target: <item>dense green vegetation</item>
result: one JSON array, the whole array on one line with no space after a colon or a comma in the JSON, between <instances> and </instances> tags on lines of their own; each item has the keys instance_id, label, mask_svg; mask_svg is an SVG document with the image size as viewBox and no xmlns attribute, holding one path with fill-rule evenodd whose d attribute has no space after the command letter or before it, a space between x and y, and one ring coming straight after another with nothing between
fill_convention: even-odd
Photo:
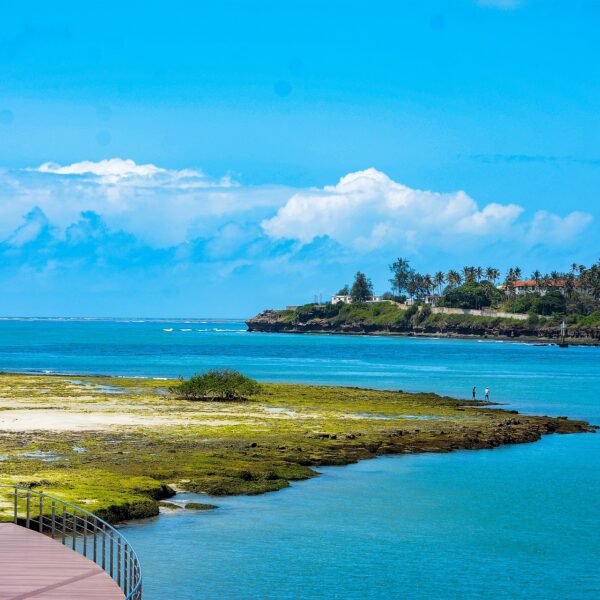
<instances>
[{"instance_id":1,"label":"dense green vegetation","mask_svg":"<svg viewBox=\"0 0 600 600\"><path fill-rule=\"evenodd\" d=\"M499 306L503 299L503 294L491 282L487 281L478 282L474 281L468 281L462 285L454 287L448 287L437 305L454 308L473 309L479 309L494 306Z\"/></svg>"},{"instance_id":2,"label":"dense green vegetation","mask_svg":"<svg viewBox=\"0 0 600 600\"><path fill-rule=\"evenodd\" d=\"M508 270L501 286L496 285L501 276L500 270L493 267L464 267L461 271L451 270L446 273L438 272L434 275L417 273L407 259L399 258L390 265L392 292L386 292L383 298L403 303L409 298L414 303L429 303L442 307L468 309L494 308L500 311L550 317L554 316L566 319L569 324L595 322L593 315L600 310L600 261L589 267L573 264L568 272L554 272L544 275L535 270L531 275L529 287L517 294L522 273L518 266ZM349 294L353 303L369 301L372 297L372 284L364 273L357 272L352 288L345 286L338 294Z\"/></svg>"},{"instance_id":3,"label":"dense green vegetation","mask_svg":"<svg viewBox=\"0 0 600 600\"><path fill-rule=\"evenodd\" d=\"M429 452L446 452L462 448L489 448L510 443L530 442L549 432L571 433L590 430L586 423L554 418L518 415L513 412L487 408L485 403L459 400L435 395L352 388L265 383L253 400L241 402L189 402L166 393L176 381L20 375L0 374L0 483L29 486L86 508L113 522L158 514L160 501L180 489L217 495L262 493L287 487L290 481L315 477L315 465L342 465L383 454ZM0 520L12 517L10 491L0 489ZM11 416L18 419L18 428L11 430L5 428ZM124 419L123 425L106 424L107 419ZM78 427L66 427L64 422L79 422ZM194 509L211 508L200 503Z\"/></svg>"}]
</instances>

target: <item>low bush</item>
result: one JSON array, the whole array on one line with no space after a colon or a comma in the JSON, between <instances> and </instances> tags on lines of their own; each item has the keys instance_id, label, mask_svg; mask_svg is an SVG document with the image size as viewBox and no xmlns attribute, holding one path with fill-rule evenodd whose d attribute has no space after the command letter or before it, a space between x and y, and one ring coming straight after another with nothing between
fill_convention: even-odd
<instances>
[{"instance_id":1,"label":"low bush","mask_svg":"<svg viewBox=\"0 0 600 600\"><path fill-rule=\"evenodd\" d=\"M202 375L195 375L187 380L181 379L179 384L171 387L169 391L177 398L188 400L222 400L227 401L244 400L260 392L260 385L254 380L243 375L238 371L226 369L213 369Z\"/></svg>"}]
</instances>

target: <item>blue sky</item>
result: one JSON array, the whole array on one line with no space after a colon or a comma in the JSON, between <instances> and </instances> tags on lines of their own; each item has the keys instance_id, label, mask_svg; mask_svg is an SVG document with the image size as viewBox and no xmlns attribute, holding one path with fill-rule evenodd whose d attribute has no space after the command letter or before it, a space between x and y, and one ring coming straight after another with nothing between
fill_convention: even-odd
<instances>
[{"instance_id":1,"label":"blue sky","mask_svg":"<svg viewBox=\"0 0 600 600\"><path fill-rule=\"evenodd\" d=\"M315 293L332 294L360 268L372 277L378 292L387 288L387 265L397 256L407 256L422 272L473 264L548 270L598 259L600 163L599 4L591 1L473 0L402 2L104 2L30 2L4 7L0 34L0 315L247 316L263 308L310 301Z\"/></svg>"}]
</instances>

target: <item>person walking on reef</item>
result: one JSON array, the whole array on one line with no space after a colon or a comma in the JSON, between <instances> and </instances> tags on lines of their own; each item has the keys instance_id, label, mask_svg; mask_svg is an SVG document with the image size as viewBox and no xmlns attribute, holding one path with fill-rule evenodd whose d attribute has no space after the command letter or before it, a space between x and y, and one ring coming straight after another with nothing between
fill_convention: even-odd
<instances>
[{"instance_id":1,"label":"person walking on reef","mask_svg":"<svg viewBox=\"0 0 600 600\"><path fill-rule=\"evenodd\" d=\"M485 390L484 394L486 402L487 401L489 401L489 388L486 387Z\"/></svg>"},{"instance_id":2,"label":"person walking on reef","mask_svg":"<svg viewBox=\"0 0 600 600\"><path fill-rule=\"evenodd\" d=\"M475 400L476 400L476 389L475 385L472 389L472 399Z\"/></svg>"}]
</instances>

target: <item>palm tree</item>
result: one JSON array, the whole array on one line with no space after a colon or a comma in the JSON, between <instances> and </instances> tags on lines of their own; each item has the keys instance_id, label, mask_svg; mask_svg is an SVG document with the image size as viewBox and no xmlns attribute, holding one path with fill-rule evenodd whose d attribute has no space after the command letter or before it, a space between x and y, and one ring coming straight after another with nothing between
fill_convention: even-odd
<instances>
[{"instance_id":1,"label":"palm tree","mask_svg":"<svg viewBox=\"0 0 600 600\"><path fill-rule=\"evenodd\" d=\"M519 281L522 275L522 272L520 268L518 266L513 269L515 280Z\"/></svg>"},{"instance_id":2,"label":"palm tree","mask_svg":"<svg viewBox=\"0 0 600 600\"><path fill-rule=\"evenodd\" d=\"M478 267L475 269L475 273L477 281L478 282L482 279L484 272L483 268L482 267Z\"/></svg>"},{"instance_id":3,"label":"palm tree","mask_svg":"<svg viewBox=\"0 0 600 600\"><path fill-rule=\"evenodd\" d=\"M474 267L465 266L462 270L465 283L474 280L475 278L476 269Z\"/></svg>"},{"instance_id":4,"label":"palm tree","mask_svg":"<svg viewBox=\"0 0 600 600\"><path fill-rule=\"evenodd\" d=\"M462 280L461 274L457 272L459 271L454 270L450 270L447 274L446 278L449 284L453 286L457 286L461 284Z\"/></svg>"},{"instance_id":5,"label":"palm tree","mask_svg":"<svg viewBox=\"0 0 600 600\"><path fill-rule=\"evenodd\" d=\"M423 286L425 289L427 295L430 295L433 288L434 287L433 280L430 274L425 274L423 277Z\"/></svg>"},{"instance_id":6,"label":"palm tree","mask_svg":"<svg viewBox=\"0 0 600 600\"><path fill-rule=\"evenodd\" d=\"M575 290L575 277L573 273L570 273L565 276L564 280L564 284L565 294L568 298L572 298Z\"/></svg>"},{"instance_id":7,"label":"palm tree","mask_svg":"<svg viewBox=\"0 0 600 600\"><path fill-rule=\"evenodd\" d=\"M510 268L506 274L504 282L504 288L507 295L511 296L514 292L514 284L517 279L516 273L514 268Z\"/></svg>"},{"instance_id":8,"label":"palm tree","mask_svg":"<svg viewBox=\"0 0 600 600\"><path fill-rule=\"evenodd\" d=\"M441 296L442 287L446 280L444 273L440 271L439 271L435 273L433 280L435 286L436 286L437 291Z\"/></svg>"},{"instance_id":9,"label":"palm tree","mask_svg":"<svg viewBox=\"0 0 600 600\"><path fill-rule=\"evenodd\" d=\"M488 267L485 271L485 275L486 279L494 283L495 286L497 280L500 276L500 274L499 270L493 267Z\"/></svg>"},{"instance_id":10,"label":"palm tree","mask_svg":"<svg viewBox=\"0 0 600 600\"><path fill-rule=\"evenodd\" d=\"M539 291L540 282L541 276L541 274L539 270L535 270L532 274L532 280L533 278L536 284L536 291Z\"/></svg>"},{"instance_id":11,"label":"palm tree","mask_svg":"<svg viewBox=\"0 0 600 600\"><path fill-rule=\"evenodd\" d=\"M577 263L573 262L571 265L571 271L573 274L577 273L578 269L579 269L579 265Z\"/></svg>"}]
</instances>

